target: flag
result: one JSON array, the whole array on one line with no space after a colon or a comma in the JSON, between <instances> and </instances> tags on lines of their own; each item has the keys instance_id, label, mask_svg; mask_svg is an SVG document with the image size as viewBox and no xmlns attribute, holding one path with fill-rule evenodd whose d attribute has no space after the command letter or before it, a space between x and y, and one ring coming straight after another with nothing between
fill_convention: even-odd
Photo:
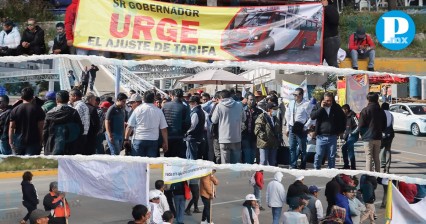
<instances>
[{"instance_id":1,"label":"flag","mask_svg":"<svg viewBox=\"0 0 426 224\"><path fill-rule=\"evenodd\" d=\"M212 169L207 167L201 167L197 165L172 165L164 164L163 169L163 180L166 184L170 184L184 181L202 177L208 175L212 173Z\"/></svg>"},{"instance_id":2,"label":"flag","mask_svg":"<svg viewBox=\"0 0 426 224\"><path fill-rule=\"evenodd\" d=\"M306 77L305 80L301 83L299 87L303 89L304 91L304 93L303 98L307 100L309 100L308 97L307 81Z\"/></svg>"},{"instance_id":3,"label":"flag","mask_svg":"<svg viewBox=\"0 0 426 224\"><path fill-rule=\"evenodd\" d=\"M288 102L294 98L292 95L296 88L302 88L304 91L304 99L308 100L307 80L308 79L306 79L299 85L295 84L282 80L281 93L281 98L282 98L284 102Z\"/></svg>"},{"instance_id":4,"label":"flag","mask_svg":"<svg viewBox=\"0 0 426 224\"><path fill-rule=\"evenodd\" d=\"M89 160L79 159L78 156L71 158L58 158L58 187L60 191L68 192L95 198L139 204L148 204L149 180L149 167L146 163L113 161Z\"/></svg>"},{"instance_id":5,"label":"flag","mask_svg":"<svg viewBox=\"0 0 426 224\"><path fill-rule=\"evenodd\" d=\"M261 88L262 96L267 96L268 95L264 84L262 82L261 84Z\"/></svg>"},{"instance_id":6,"label":"flag","mask_svg":"<svg viewBox=\"0 0 426 224\"><path fill-rule=\"evenodd\" d=\"M415 224L426 223L426 215L425 211L426 205L426 198L423 198L421 201L414 204L409 204L408 202L396 187L389 180L388 189L386 211L385 215L387 224Z\"/></svg>"}]
</instances>

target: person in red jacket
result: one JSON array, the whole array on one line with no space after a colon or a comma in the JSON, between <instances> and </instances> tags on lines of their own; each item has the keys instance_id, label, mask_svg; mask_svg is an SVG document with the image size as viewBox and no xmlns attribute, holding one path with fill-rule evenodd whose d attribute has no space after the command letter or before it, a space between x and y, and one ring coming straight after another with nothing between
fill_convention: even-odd
<instances>
[{"instance_id":1,"label":"person in red jacket","mask_svg":"<svg viewBox=\"0 0 426 224\"><path fill-rule=\"evenodd\" d=\"M255 172L254 177L255 182L253 186L255 196L258 201L260 211L261 210L266 210L262 207L261 202L261 192L264 186L264 183L263 170L260 170Z\"/></svg>"},{"instance_id":2,"label":"person in red jacket","mask_svg":"<svg viewBox=\"0 0 426 224\"><path fill-rule=\"evenodd\" d=\"M417 194L417 188L416 184L411 184L403 182L399 182L398 186L399 188L399 190L404 197L410 204L414 203L415 197Z\"/></svg>"},{"instance_id":3,"label":"person in red jacket","mask_svg":"<svg viewBox=\"0 0 426 224\"><path fill-rule=\"evenodd\" d=\"M375 45L370 35L366 34L365 29L362 27L358 27L355 33L351 34L349 38L349 49L352 60L352 68L356 70L358 69L358 58L363 59L368 57L369 59L368 67L368 71L374 71L375 48Z\"/></svg>"}]
</instances>

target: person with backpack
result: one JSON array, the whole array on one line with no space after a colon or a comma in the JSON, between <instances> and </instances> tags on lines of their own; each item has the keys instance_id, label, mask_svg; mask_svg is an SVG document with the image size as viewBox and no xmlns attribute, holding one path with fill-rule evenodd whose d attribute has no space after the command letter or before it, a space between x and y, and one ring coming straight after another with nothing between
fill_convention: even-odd
<instances>
[{"instance_id":1,"label":"person with backpack","mask_svg":"<svg viewBox=\"0 0 426 224\"><path fill-rule=\"evenodd\" d=\"M80 85L81 90L83 93L83 95L86 95L89 82L90 77L90 73L88 67L86 66L84 71L82 71L81 78L80 77L81 83L81 87Z\"/></svg>"},{"instance_id":2,"label":"person with backpack","mask_svg":"<svg viewBox=\"0 0 426 224\"><path fill-rule=\"evenodd\" d=\"M381 106L382 110L385 112L386 116L386 127L384 131L382 136L383 136L381 144L380 158L381 164L381 169L382 167L384 173L389 173L390 166L391 162L391 147L394 136L395 136L393 126L394 120L393 116L389 111L389 104L384 102Z\"/></svg>"},{"instance_id":3,"label":"person with backpack","mask_svg":"<svg viewBox=\"0 0 426 224\"><path fill-rule=\"evenodd\" d=\"M257 202L257 198L252 194L248 194L245 198L245 202L243 203L242 218L242 223L245 224L258 224L260 223L258 217L260 213L259 205Z\"/></svg>"},{"instance_id":4,"label":"person with backpack","mask_svg":"<svg viewBox=\"0 0 426 224\"><path fill-rule=\"evenodd\" d=\"M250 183L253 187L254 191L253 195L254 194L257 200L259 207L260 210L263 211L265 210L262 206L261 204L262 190L264 186L264 179L263 170L259 170L254 173L253 174L250 179Z\"/></svg>"}]
</instances>

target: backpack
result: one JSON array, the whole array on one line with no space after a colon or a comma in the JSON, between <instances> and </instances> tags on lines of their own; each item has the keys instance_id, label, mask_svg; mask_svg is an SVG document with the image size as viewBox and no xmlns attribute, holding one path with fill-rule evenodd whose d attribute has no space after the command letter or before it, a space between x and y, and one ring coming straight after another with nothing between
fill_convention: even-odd
<instances>
[{"instance_id":1,"label":"backpack","mask_svg":"<svg viewBox=\"0 0 426 224\"><path fill-rule=\"evenodd\" d=\"M256 172L252 174L249 180L249 183L253 186L257 185L256 184L256 182L255 178Z\"/></svg>"}]
</instances>

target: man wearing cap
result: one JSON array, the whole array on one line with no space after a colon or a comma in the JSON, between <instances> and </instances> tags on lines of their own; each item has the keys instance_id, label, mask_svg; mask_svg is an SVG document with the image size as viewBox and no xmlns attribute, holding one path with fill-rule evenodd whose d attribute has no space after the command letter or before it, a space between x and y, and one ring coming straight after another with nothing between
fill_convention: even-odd
<instances>
[{"instance_id":1,"label":"man wearing cap","mask_svg":"<svg viewBox=\"0 0 426 224\"><path fill-rule=\"evenodd\" d=\"M201 145L203 141L203 134L205 122L205 114L201 108L201 104L199 96L191 96L189 100L189 104L191 109L190 117L191 121L191 125L188 131L187 131L185 139L187 147L186 156L187 159L198 160L199 156L203 155L203 152L199 151Z\"/></svg>"},{"instance_id":2,"label":"man wearing cap","mask_svg":"<svg viewBox=\"0 0 426 224\"><path fill-rule=\"evenodd\" d=\"M92 63L90 70L89 68L90 78L90 83L89 88L90 86L90 91L93 91L94 81L95 83L96 75L97 71L99 71L99 68L93 64Z\"/></svg>"},{"instance_id":3,"label":"man wearing cap","mask_svg":"<svg viewBox=\"0 0 426 224\"><path fill-rule=\"evenodd\" d=\"M127 106L131 107L130 108L130 112L129 110L128 114L129 112L128 116L130 117L134 111L138 106L142 104L142 97L138 94L132 94L127 101Z\"/></svg>"},{"instance_id":4,"label":"man wearing cap","mask_svg":"<svg viewBox=\"0 0 426 224\"><path fill-rule=\"evenodd\" d=\"M309 198L308 205L306 206L310 209L311 213L311 221L313 224L317 224L324 216L323 211L323 207L321 202L318 198L319 193L318 193L320 190L317 186L313 185L308 188L309 190L309 194L307 195Z\"/></svg>"},{"instance_id":5,"label":"man wearing cap","mask_svg":"<svg viewBox=\"0 0 426 224\"><path fill-rule=\"evenodd\" d=\"M20 43L21 39L21 37L19 31L17 27L14 27L14 23L10 20L8 20L3 23L3 29L0 33L0 56L14 56L18 53L17 52L16 50Z\"/></svg>"},{"instance_id":6,"label":"man wearing cap","mask_svg":"<svg viewBox=\"0 0 426 224\"><path fill-rule=\"evenodd\" d=\"M150 224L158 224L162 223L162 218L163 212L161 208L160 207L160 196L157 191L153 190L152 189L149 193L149 204L151 213L151 217Z\"/></svg>"},{"instance_id":7,"label":"man wearing cap","mask_svg":"<svg viewBox=\"0 0 426 224\"><path fill-rule=\"evenodd\" d=\"M83 132L83 126L78 111L68 105L69 97L69 93L64 90L60 90L56 95L56 100L57 106L51 110L47 113L43 129L43 136L44 154L47 155L51 154L54 155L70 155L76 146L77 148L77 142Z\"/></svg>"},{"instance_id":8,"label":"man wearing cap","mask_svg":"<svg viewBox=\"0 0 426 224\"><path fill-rule=\"evenodd\" d=\"M375 45L370 35L366 34L365 28L361 26L359 26L356 31L356 32L350 35L348 46L349 44L349 49L352 60L352 68L356 70L358 69L358 58L363 59L368 57L369 58L368 67L367 66L368 71L374 71L375 48Z\"/></svg>"},{"instance_id":9,"label":"man wearing cap","mask_svg":"<svg viewBox=\"0 0 426 224\"><path fill-rule=\"evenodd\" d=\"M160 129L163 139L163 143L162 147L165 152L168 150L168 146L167 123L164 115L161 110L157 108L154 104L154 99L155 95L153 91L149 90L144 93L144 103L136 108L130 117L128 121L128 125L126 129L125 135L124 144L129 144L129 139L131 131L133 131L132 150L131 155L134 156L153 157L157 157L158 141ZM140 99L136 99L136 94L132 95L135 101Z\"/></svg>"},{"instance_id":10,"label":"man wearing cap","mask_svg":"<svg viewBox=\"0 0 426 224\"><path fill-rule=\"evenodd\" d=\"M307 186L303 184L304 176L297 176L295 180L295 182L290 185L289 185L287 193L287 203L288 205L291 200L291 199L296 197L300 197L305 194L309 193L308 188Z\"/></svg>"},{"instance_id":11,"label":"man wearing cap","mask_svg":"<svg viewBox=\"0 0 426 224\"><path fill-rule=\"evenodd\" d=\"M43 204L46 211L50 211L51 216L49 218L49 223L56 224L65 224L67 219L70 215L70 208L68 203L66 199L65 198L65 193L58 190L58 182L54 181L56 182L51 182L49 186L49 190L50 192L44 197Z\"/></svg>"},{"instance_id":12,"label":"man wearing cap","mask_svg":"<svg viewBox=\"0 0 426 224\"><path fill-rule=\"evenodd\" d=\"M306 165L307 155L306 151L307 145L307 131L311 124L310 120L309 122L311 112L315 104L313 99L311 104L308 100L304 99L304 90L301 88L296 88L293 94L294 100L289 101L288 108L285 112L285 118L287 126L285 134L288 138L289 143L290 147L290 169L297 169L298 165L297 161L300 153L301 157L300 169L306 169Z\"/></svg>"},{"instance_id":13,"label":"man wearing cap","mask_svg":"<svg viewBox=\"0 0 426 224\"><path fill-rule=\"evenodd\" d=\"M53 91L48 91L46 94L45 98L46 100L42 107L43 111L46 113L55 107L56 107L56 93Z\"/></svg>"},{"instance_id":14,"label":"man wearing cap","mask_svg":"<svg viewBox=\"0 0 426 224\"><path fill-rule=\"evenodd\" d=\"M32 211L30 217L29 216L30 224L48 224L49 220L50 213L49 211L45 211L38 209Z\"/></svg>"},{"instance_id":15,"label":"man wearing cap","mask_svg":"<svg viewBox=\"0 0 426 224\"><path fill-rule=\"evenodd\" d=\"M281 123L277 117L278 111L278 105L274 103L268 102L266 108L267 112L259 115L255 122L254 134L257 136L257 147L259 148L260 156L260 164L264 165L277 166L277 151L279 147L282 140L281 131Z\"/></svg>"}]
</instances>

